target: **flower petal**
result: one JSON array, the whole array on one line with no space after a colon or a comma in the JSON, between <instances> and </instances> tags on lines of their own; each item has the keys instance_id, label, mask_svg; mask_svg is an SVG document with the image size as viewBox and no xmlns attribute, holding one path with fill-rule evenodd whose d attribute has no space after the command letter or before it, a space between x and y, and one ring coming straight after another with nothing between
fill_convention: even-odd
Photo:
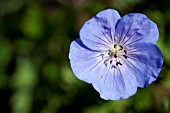
<instances>
[{"instance_id":1,"label":"flower petal","mask_svg":"<svg viewBox=\"0 0 170 113\"><path fill-rule=\"evenodd\" d=\"M100 93L101 98L108 100L118 100L127 98L131 96L136 93L137 89L137 87L141 87L143 88L147 86L154 81L155 81L159 74L162 67L163 61L162 53L161 52L157 46L151 43L138 43L136 44L135 44L125 48L127 51L127 58L121 59L120 58L120 63L121 61L122 65L118 65L118 67L113 69L109 69L109 71L97 82L93 83L93 87Z\"/></svg>"},{"instance_id":2,"label":"flower petal","mask_svg":"<svg viewBox=\"0 0 170 113\"><path fill-rule=\"evenodd\" d=\"M117 21L121 18L117 11L112 9L108 9L100 12L94 17L86 22L83 26L80 31L80 37L83 43L88 47L92 49L97 50L102 49L98 47L106 46L110 45L113 41L114 36L115 28Z\"/></svg>"},{"instance_id":3,"label":"flower petal","mask_svg":"<svg viewBox=\"0 0 170 113\"><path fill-rule=\"evenodd\" d=\"M137 85L135 76L133 76L131 72L128 69L127 71L127 67L122 66L118 66L117 68L110 69L108 73L99 81L93 84L93 86L100 94L101 98L105 99L106 100L119 100L127 98L131 96L136 93L137 89Z\"/></svg>"},{"instance_id":4,"label":"flower petal","mask_svg":"<svg viewBox=\"0 0 170 113\"><path fill-rule=\"evenodd\" d=\"M99 51L95 51L90 49L83 44L80 38L77 39L71 43L70 48L69 57L71 65L73 72L77 78L86 82L91 83L98 81L106 72L107 71L107 67L104 64L103 53Z\"/></svg>"},{"instance_id":5,"label":"flower petal","mask_svg":"<svg viewBox=\"0 0 170 113\"><path fill-rule=\"evenodd\" d=\"M157 42L159 34L158 29L156 24L149 19L148 18L148 17L143 14L137 13L130 13L132 14L128 14L123 17L122 18L118 23L116 27L116 31L115 36L117 38L117 42L118 42L122 45L126 45L124 46L130 45L137 42L149 42L155 44Z\"/></svg>"},{"instance_id":6,"label":"flower petal","mask_svg":"<svg viewBox=\"0 0 170 113\"><path fill-rule=\"evenodd\" d=\"M127 54L127 59L122 62L124 64L128 66L129 71L131 71L136 78L137 80L138 86L143 88L148 86L148 85L154 81L155 81L159 74L161 70L163 62L163 59L162 54L159 48L155 45L151 43L137 43L127 47L126 46Z\"/></svg>"}]
</instances>

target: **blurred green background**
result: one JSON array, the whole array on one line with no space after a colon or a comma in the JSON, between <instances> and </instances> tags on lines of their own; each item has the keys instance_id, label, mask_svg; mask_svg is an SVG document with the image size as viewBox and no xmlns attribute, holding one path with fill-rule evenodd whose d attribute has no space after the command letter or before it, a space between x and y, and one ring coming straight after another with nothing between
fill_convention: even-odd
<instances>
[{"instance_id":1,"label":"blurred green background","mask_svg":"<svg viewBox=\"0 0 170 113\"><path fill-rule=\"evenodd\" d=\"M152 113L170 113L170 0L0 0L0 113ZM133 12L145 13L147 16L157 24L160 32L160 38L157 44L162 51L164 58L164 64L161 72L157 80L147 88L143 89L139 88L137 93L129 99L118 101L106 101L101 99L99 95L90 84L85 83L77 79L73 74L70 67L68 56L70 42L79 37L79 30L85 21L86 21L98 13L98 12L108 8L112 8L118 10L121 16Z\"/></svg>"}]
</instances>

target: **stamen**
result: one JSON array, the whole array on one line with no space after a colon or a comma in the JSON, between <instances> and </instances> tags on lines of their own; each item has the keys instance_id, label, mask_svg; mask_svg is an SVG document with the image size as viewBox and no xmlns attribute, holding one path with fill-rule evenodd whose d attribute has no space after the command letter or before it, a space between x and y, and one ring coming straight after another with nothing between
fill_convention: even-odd
<instances>
[{"instance_id":1,"label":"stamen","mask_svg":"<svg viewBox=\"0 0 170 113\"><path fill-rule=\"evenodd\" d=\"M124 53L127 54L127 52L128 51L124 50Z\"/></svg>"},{"instance_id":2,"label":"stamen","mask_svg":"<svg viewBox=\"0 0 170 113\"><path fill-rule=\"evenodd\" d=\"M127 59L127 56L125 55L122 56Z\"/></svg>"},{"instance_id":3,"label":"stamen","mask_svg":"<svg viewBox=\"0 0 170 113\"><path fill-rule=\"evenodd\" d=\"M116 62L116 66L118 66L118 62Z\"/></svg>"},{"instance_id":4,"label":"stamen","mask_svg":"<svg viewBox=\"0 0 170 113\"><path fill-rule=\"evenodd\" d=\"M117 68L118 65L122 65L122 62L121 64L120 59L124 57L126 60L127 58L126 54L127 52L128 51L124 50L124 47L123 46L118 44L115 44L109 47L111 48L107 51L108 53L107 52L108 56L106 57L109 57L105 60L104 64L106 65L104 66L111 65L111 70L113 68Z\"/></svg>"},{"instance_id":5,"label":"stamen","mask_svg":"<svg viewBox=\"0 0 170 113\"><path fill-rule=\"evenodd\" d=\"M109 51L108 53L109 57L111 55L111 51Z\"/></svg>"},{"instance_id":6,"label":"stamen","mask_svg":"<svg viewBox=\"0 0 170 113\"><path fill-rule=\"evenodd\" d=\"M116 66L118 66L118 64L121 65L123 65L119 62L116 62Z\"/></svg>"},{"instance_id":7,"label":"stamen","mask_svg":"<svg viewBox=\"0 0 170 113\"><path fill-rule=\"evenodd\" d=\"M101 54L102 59L103 59L105 55L103 54Z\"/></svg>"},{"instance_id":8,"label":"stamen","mask_svg":"<svg viewBox=\"0 0 170 113\"><path fill-rule=\"evenodd\" d=\"M115 64L114 66L113 64L111 67L112 70L112 68L116 68Z\"/></svg>"},{"instance_id":9,"label":"stamen","mask_svg":"<svg viewBox=\"0 0 170 113\"><path fill-rule=\"evenodd\" d=\"M117 58L117 56L118 55L114 54L114 58Z\"/></svg>"},{"instance_id":10,"label":"stamen","mask_svg":"<svg viewBox=\"0 0 170 113\"><path fill-rule=\"evenodd\" d=\"M108 54L109 56L113 56L114 54L114 52L110 50L107 51L109 51Z\"/></svg>"},{"instance_id":11,"label":"stamen","mask_svg":"<svg viewBox=\"0 0 170 113\"><path fill-rule=\"evenodd\" d=\"M119 45L120 48L119 51L122 50L123 50L123 46Z\"/></svg>"},{"instance_id":12,"label":"stamen","mask_svg":"<svg viewBox=\"0 0 170 113\"><path fill-rule=\"evenodd\" d=\"M108 60L110 59L106 59L104 62L104 65L107 66L108 64Z\"/></svg>"},{"instance_id":13,"label":"stamen","mask_svg":"<svg viewBox=\"0 0 170 113\"><path fill-rule=\"evenodd\" d=\"M110 64L112 64L112 60L110 60Z\"/></svg>"}]
</instances>

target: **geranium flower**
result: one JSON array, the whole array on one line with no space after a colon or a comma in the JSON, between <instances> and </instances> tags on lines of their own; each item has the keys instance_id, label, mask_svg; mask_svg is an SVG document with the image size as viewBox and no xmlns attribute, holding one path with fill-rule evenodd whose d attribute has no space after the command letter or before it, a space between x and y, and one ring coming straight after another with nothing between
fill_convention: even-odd
<instances>
[{"instance_id":1,"label":"geranium flower","mask_svg":"<svg viewBox=\"0 0 170 113\"><path fill-rule=\"evenodd\" d=\"M145 88L150 84L157 79L163 64L163 59L162 54L160 50L155 44L158 40L159 34L156 24L149 19L144 14L136 13L131 13L126 15L121 18L119 14L116 10L111 9L107 9L98 13L98 14L84 24L80 31L80 37L71 43L70 48L69 57L71 65L73 72L77 78L88 83L92 84L95 89L100 93L101 98L108 100L118 100L127 98L135 94L137 90L137 87Z\"/></svg>"}]
</instances>

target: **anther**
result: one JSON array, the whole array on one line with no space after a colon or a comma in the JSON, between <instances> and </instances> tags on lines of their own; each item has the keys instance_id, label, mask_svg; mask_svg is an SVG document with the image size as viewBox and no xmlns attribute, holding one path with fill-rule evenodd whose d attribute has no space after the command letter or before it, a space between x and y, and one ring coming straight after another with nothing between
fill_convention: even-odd
<instances>
[{"instance_id":1,"label":"anther","mask_svg":"<svg viewBox=\"0 0 170 113\"><path fill-rule=\"evenodd\" d=\"M120 49L118 50L123 50L123 46L119 45Z\"/></svg>"},{"instance_id":2,"label":"anther","mask_svg":"<svg viewBox=\"0 0 170 113\"><path fill-rule=\"evenodd\" d=\"M127 52L128 51L124 50L124 53L127 54Z\"/></svg>"},{"instance_id":3,"label":"anther","mask_svg":"<svg viewBox=\"0 0 170 113\"><path fill-rule=\"evenodd\" d=\"M121 65L123 65L119 62L116 62L116 66Z\"/></svg>"},{"instance_id":4,"label":"anther","mask_svg":"<svg viewBox=\"0 0 170 113\"><path fill-rule=\"evenodd\" d=\"M111 51L109 51L108 53L109 57L111 55Z\"/></svg>"},{"instance_id":5,"label":"anther","mask_svg":"<svg viewBox=\"0 0 170 113\"><path fill-rule=\"evenodd\" d=\"M115 53L113 52L110 50L109 49L108 55L111 56Z\"/></svg>"},{"instance_id":6,"label":"anther","mask_svg":"<svg viewBox=\"0 0 170 113\"><path fill-rule=\"evenodd\" d=\"M122 56L127 59L127 56L125 55Z\"/></svg>"},{"instance_id":7,"label":"anther","mask_svg":"<svg viewBox=\"0 0 170 113\"><path fill-rule=\"evenodd\" d=\"M104 54L101 54L103 60L104 57Z\"/></svg>"},{"instance_id":8,"label":"anther","mask_svg":"<svg viewBox=\"0 0 170 113\"><path fill-rule=\"evenodd\" d=\"M115 49L117 45L115 43L114 47Z\"/></svg>"},{"instance_id":9,"label":"anther","mask_svg":"<svg viewBox=\"0 0 170 113\"><path fill-rule=\"evenodd\" d=\"M108 64L108 60L107 58L104 62L104 65L107 66Z\"/></svg>"},{"instance_id":10,"label":"anther","mask_svg":"<svg viewBox=\"0 0 170 113\"><path fill-rule=\"evenodd\" d=\"M114 54L114 58L117 58L117 56L118 55Z\"/></svg>"},{"instance_id":11,"label":"anther","mask_svg":"<svg viewBox=\"0 0 170 113\"><path fill-rule=\"evenodd\" d=\"M112 60L110 60L110 64L112 64Z\"/></svg>"},{"instance_id":12,"label":"anther","mask_svg":"<svg viewBox=\"0 0 170 113\"><path fill-rule=\"evenodd\" d=\"M111 67L112 70L112 68L116 68L115 64L114 66L113 64Z\"/></svg>"}]
</instances>

